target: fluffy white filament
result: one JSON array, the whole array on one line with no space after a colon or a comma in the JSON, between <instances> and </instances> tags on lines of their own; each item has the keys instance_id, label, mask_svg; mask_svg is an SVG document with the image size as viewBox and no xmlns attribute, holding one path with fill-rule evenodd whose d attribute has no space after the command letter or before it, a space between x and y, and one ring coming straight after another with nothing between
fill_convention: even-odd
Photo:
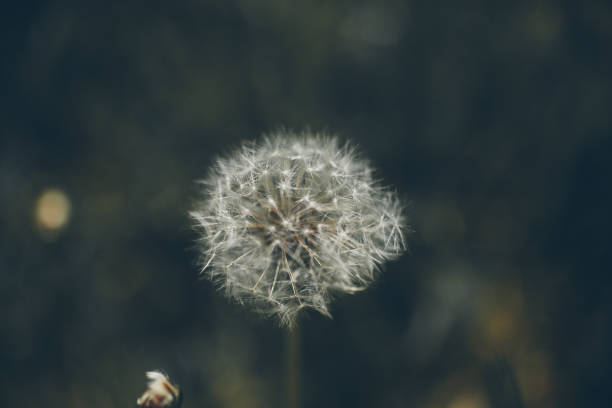
<instances>
[{"instance_id":1,"label":"fluffy white filament","mask_svg":"<svg viewBox=\"0 0 612 408\"><path fill-rule=\"evenodd\" d=\"M297 134L280 132L266 137L262 144L245 144L230 156L219 160L207 179L203 180L205 197L190 214L201 232L201 241L203 248L202 269L225 290L227 296L241 303L249 303L259 312L278 316L282 325L292 325L300 309L311 308L329 316L328 305L333 294L339 292L352 293L366 288L373 278L378 265L399 255L404 248L403 232L404 222L400 205L395 195L374 181L368 162L358 157L350 146L339 146L336 140L323 135Z\"/></svg>"}]
</instances>

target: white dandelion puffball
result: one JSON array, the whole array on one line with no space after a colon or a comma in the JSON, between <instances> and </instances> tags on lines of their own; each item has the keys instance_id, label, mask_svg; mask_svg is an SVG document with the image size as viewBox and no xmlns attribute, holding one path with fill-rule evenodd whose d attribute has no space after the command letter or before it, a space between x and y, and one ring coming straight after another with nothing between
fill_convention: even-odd
<instances>
[{"instance_id":1,"label":"white dandelion puffball","mask_svg":"<svg viewBox=\"0 0 612 408\"><path fill-rule=\"evenodd\" d=\"M368 162L358 157L351 145L339 146L338 141L325 135L279 132L266 137L261 144L245 144L229 157L219 159L207 179L203 180L205 197L190 214L201 232L202 256L202 271L223 288L229 298L252 305L256 311L279 317L281 325L292 326L299 310L310 307L329 317L328 305L334 293L352 293L365 289L372 280L379 264L398 256L404 250L402 209L396 195L375 182Z\"/></svg>"}]
</instances>

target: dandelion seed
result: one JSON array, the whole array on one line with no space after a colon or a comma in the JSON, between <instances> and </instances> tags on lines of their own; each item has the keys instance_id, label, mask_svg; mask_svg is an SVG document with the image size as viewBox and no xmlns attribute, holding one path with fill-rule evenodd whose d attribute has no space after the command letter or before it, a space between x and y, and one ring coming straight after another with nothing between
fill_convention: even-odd
<instances>
[{"instance_id":1,"label":"dandelion seed","mask_svg":"<svg viewBox=\"0 0 612 408\"><path fill-rule=\"evenodd\" d=\"M239 151L228 157L219 159L208 178L204 181L204 198L190 214L202 235L203 255L201 260L202 270L223 289L229 298L252 305L259 312L278 317L282 325L293 325L300 309L310 308L330 317L328 306L335 293L353 293L365 289L375 276L374 272L384 262L398 257L405 248L403 238L405 226L400 204L395 194L375 182L368 162L358 157L351 146L340 147L335 139L323 135L299 134L280 132L266 137L262 144L244 144Z\"/></svg>"}]
</instances>

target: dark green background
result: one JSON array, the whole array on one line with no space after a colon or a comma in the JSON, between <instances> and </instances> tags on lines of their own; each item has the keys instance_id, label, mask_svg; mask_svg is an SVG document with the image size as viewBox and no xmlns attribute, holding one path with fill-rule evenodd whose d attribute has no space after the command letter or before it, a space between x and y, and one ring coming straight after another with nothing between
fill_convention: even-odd
<instances>
[{"instance_id":1,"label":"dark green background","mask_svg":"<svg viewBox=\"0 0 612 408\"><path fill-rule=\"evenodd\" d=\"M363 294L338 298L332 307L333 321L312 313L300 322L302 407L440 407L459 408L608 406L610 365L610 261L612 56L612 8L607 1L425 1L162 1L93 2L69 1L27 2L1 10L0 187L0 405L7 407L129 407L144 388L144 371L164 368L186 391L184 407L282 407L286 401L284 330L238 306L228 303L208 282L197 277L195 234L186 215L198 193L195 180L205 175L215 156L282 125L294 129L327 130L355 143L379 170L379 176L405 199L414 232L409 238L410 253L386 266L378 281ZM61 189L71 201L71 218L64 230L51 234L37 226L34 211L39 194L52 187Z\"/></svg>"}]
</instances>

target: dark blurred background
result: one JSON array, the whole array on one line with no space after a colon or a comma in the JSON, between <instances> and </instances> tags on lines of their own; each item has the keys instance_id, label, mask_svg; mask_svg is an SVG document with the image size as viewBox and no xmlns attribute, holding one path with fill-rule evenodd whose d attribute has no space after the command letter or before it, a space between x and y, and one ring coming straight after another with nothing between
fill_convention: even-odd
<instances>
[{"instance_id":1,"label":"dark blurred background","mask_svg":"<svg viewBox=\"0 0 612 408\"><path fill-rule=\"evenodd\" d=\"M605 1L425 2L403 1L129 1L118 4L61 0L4 6L1 13L0 210L0 404L4 407L130 407L145 387L144 371L162 367L185 389L185 407L285 407L287 383L285 330L224 299L209 282L198 278L196 236L186 215L198 193L194 180L204 176L216 156L279 126L329 131L356 143L379 170L379 175L404 198L414 232L409 239L410 253L386 266L378 281L363 294L338 298L332 307L333 321L311 312L300 322L300 390L302 407L439 407L460 408L609 406L611 290L609 262L611 191L612 5Z\"/></svg>"}]
</instances>

